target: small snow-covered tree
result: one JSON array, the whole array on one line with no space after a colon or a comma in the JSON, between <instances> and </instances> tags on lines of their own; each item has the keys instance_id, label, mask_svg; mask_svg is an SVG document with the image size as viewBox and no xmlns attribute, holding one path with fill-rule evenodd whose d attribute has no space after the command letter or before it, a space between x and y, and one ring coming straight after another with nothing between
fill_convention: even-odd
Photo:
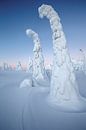
<instances>
[{"instance_id":1,"label":"small snow-covered tree","mask_svg":"<svg viewBox=\"0 0 86 130\"><path fill-rule=\"evenodd\" d=\"M9 70L9 68L7 63L3 63L3 69L4 71Z\"/></svg>"},{"instance_id":2,"label":"small snow-covered tree","mask_svg":"<svg viewBox=\"0 0 86 130\"><path fill-rule=\"evenodd\" d=\"M81 69L86 75L86 57L85 53L81 48L80 51L80 57L79 61L81 62Z\"/></svg>"},{"instance_id":3,"label":"small snow-covered tree","mask_svg":"<svg viewBox=\"0 0 86 130\"><path fill-rule=\"evenodd\" d=\"M58 14L52 7L53 6L43 4L42 6L38 8L40 18L47 17L50 23L50 26L52 31L53 47L53 61L52 74L51 81L50 96L52 100L57 102L57 104L61 103L63 104L71 101L72 102L78 101L79 95L79 93L75 76L71 60L68 50L68 49L65 36L63 30L62 25L60 21L60 18Z\"/></svg>"},{"instance_id":4,"label":"small snow-covered tree","mask_svg":"<svg viewBox=\"0 0 86 130\"><path fill-rule=\"evenodd\" d=\"M21 71L22 70L22 66L20 61L19 61L16 66L16 71Z\"/></svg>"},{"instance_id":5,"label":"small snow-covered tree","mask_svg":"<svg viewBox=\"0 0 86 130\"><path fill-rule=\"evenodd\" d=\"M32 38L34 43L34 47L33 52L34 52L33 63L33 78L37 80L38 81L47 79L46 78L46 73L44 65L44 60L42 52L41 43L40 45L40 40L37 33L30 29L27 29L26 32L27 35Z\"/></svg>"}]
</instances>

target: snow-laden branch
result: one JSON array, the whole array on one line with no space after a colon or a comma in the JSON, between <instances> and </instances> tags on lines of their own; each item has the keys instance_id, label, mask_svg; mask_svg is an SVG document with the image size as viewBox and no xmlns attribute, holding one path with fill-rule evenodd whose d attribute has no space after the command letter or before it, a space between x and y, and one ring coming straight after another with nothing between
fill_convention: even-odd
<instances>
[{"instance_id":1,"label":"snow-laden branch","mask_svg":"<svg viewBox=\"0 0 86 130\"><path fill-rule=\"evenodd\" d=\"M34 48L39 47L37 49L41 48L40 44L40 40L38 34L32 30L31 29L27 29L26 32L27 36L31 37L33 41L35 46L37 46ZM34 51L35 51L35 50L34 49Z\"/></svg>"},{"instance_id":2,"label":"snow-laden branch","mask_svg":"<svg viewBox=\"0 0 86 130\"><path fill-rule=\"evenodd\" d=\"M59 103L60 101L60 103L64 101L66 104L67 102L65 101L73 101L78 99L79 95L78 89L76 81L74 71L73 73L73 68L70 56L68 50L66 42L66 40L62 27L58 13L49 5L45 5L43 4L42 6L38 8L38 10L40 18L43 18L44 16L48 18L50 23L50 25L52 32L53 48L53 66L52 70L51 85L50 97L51 97L57 101Z\"/></svg>"}]
</instances>

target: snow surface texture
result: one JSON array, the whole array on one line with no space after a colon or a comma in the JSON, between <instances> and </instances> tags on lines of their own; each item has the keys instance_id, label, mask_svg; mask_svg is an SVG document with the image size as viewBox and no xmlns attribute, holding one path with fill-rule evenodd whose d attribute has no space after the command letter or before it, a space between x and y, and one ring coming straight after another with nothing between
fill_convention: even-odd
<instances>
[{"instance_id":1,"label":"snow surface texture","mask_svg":"<svg viewBox=\"0 0 86 130\"><path fill-rule=\"evenodd\" d=\"M54 104L59 105L66 108L70 110L76 110L80 109L81 105L79 92L78 87L75 76L71 60L68 50L66 42L66 40L62 27L58 13L51 7L53 6L43 4L42 6L38 8L40 18L43 18L45 15L49 20L51 28L53 35L52 33L53 47L53 65L52 69L51 84L50 94L49 98Z\"/></svg>"},{"instance_id":2,"label":"snow surface texture","mask_svg":"<svg viewBox=\"0 0 86 130\"><path fill-rule=\"evenodd\" d=\"M39 82L39 81L43 82L47 83L46 82L48 79L45 69L44 64L44 59L42 54L42 50L40 42L40 40L37 33L36 33L32 30L31 29L27 29L26 32L27 35L32 38L34 43L34 47L33 52L34 52L33 63L33 79L35 79L34 82L37 82L35 81Z\"/></svg>"}]
</instances>

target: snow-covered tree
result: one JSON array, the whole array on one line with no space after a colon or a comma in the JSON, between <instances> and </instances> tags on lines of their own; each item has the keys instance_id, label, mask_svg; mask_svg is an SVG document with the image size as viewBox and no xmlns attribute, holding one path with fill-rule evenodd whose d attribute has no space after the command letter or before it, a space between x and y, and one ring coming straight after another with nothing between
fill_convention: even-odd
<instances>
[{"instance_id":1,"label":"snow-covered tree","mask_svg":"<svg viewBox=\"0 0 86 130\"><path fill-rule=\"evenodd\" d=\"M48 21L49 19L51 29L52 31L53 47L53 65L52 70L51 85L50 94L50 98L58 104L60 103L65 104L74 102L78 101L79 95L78 87L77 84L73 68L70 56L69 54L67 45L66 40L60 20L58 13L51 7L53 6L43 4L42 6L38 8L40 18L47 17Z\"/></svg>"},{"instance_id":2,"label":"snow-covered tree","mask_svg":"<svg viewBox=\"0 0 86 130\"><path fill-rule=\"evenodd\" d=\"M16 66L16 71L21 71L22 70L22 66L20 61L19 61Z\"/></svg>"},{"instance_id":3,"label":"snow-covered tree","mask_svg":"<svg viewBox=\"0 0 86 130\"><path fill-rule=\"evenodd\" d=\"M74 60L76 59L72 59L73 66L75 71L81 71L85 73L86 75L86 56L85 52L81 49L79 51L79 55L78 59Z\"/></svg>"},{"instance_id":4,"label":"snow-covered tree","mask_svg":"<svg viewBox=\"0 0 86 130\"><path fill-rule=\"evenodd\" d=\"M7 62L3 63L3 70L5 71L9 70L8 64L6 63Z\"/></svg>"},{"instance_id":5,"label":"snow-covered tree","mask_svg":"<svg viewBox=\"0 0 86 130\"><path fill-rule=\"evenodd\" d=\"M39 37L37 33L30 29L27 29L26 32L27 35L32 38L34 43L34 47L33 52L34 52L33 63L33 78L37 80L38 81L47 79L46 78L46 73L44 65L44 60L42 52L42 50Z\"/></svg>"},{"instance_id":6,"label":"snow-covered tree","mask_svg":"<svg viewBox=\"0 0 86 130\"><path fill-rule=\"evenodd\" d=\"M86 75L86 57L85 53L81 48L80 51L80 56L79 60L81 64L81 69Z\"/></svg>"}]
</instances>

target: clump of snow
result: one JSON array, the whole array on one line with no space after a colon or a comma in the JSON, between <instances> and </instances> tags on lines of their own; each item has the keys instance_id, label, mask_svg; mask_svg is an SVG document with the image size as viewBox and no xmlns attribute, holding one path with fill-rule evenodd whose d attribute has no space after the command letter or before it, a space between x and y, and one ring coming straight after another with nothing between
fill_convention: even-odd
<instances>
[{"instance_id":1,"label":"clump of snow","mask_svg":"<svg viewBox=\"0 0 86 130\"><path fill-rule=\"evenodd\" d=\"M78 87L75 76L74 71L71 60L68 50L66 41L65 34L64 34L58 13L51 7L53 6L43 4L42 6L38 8L40 18L43 18L45 15L49 20L51 29L53 34L52 33L53 47L53 63L52 70L51 83L50 94L49 99L53 101L54 103L58 105L65 106L70 109L72 109L72 107L78 107L78 105L80 102L80 96L79 92ZM75 106L72 106L73 105Z\"/></svg>"},{"instance_id":2,"label":"clump of snow","mask_svg":"<svg viewBox=\"0 0 86 130\"><path fill-rule=\"evenodd\" d=\"M48 80L47 74L46 73L44 64L44 60L42 52L41 43L40 45L40 40L37 33L30 29L27 29L26 32L27 35L33 39L34 45L33 54L34 52L33 63L33 79L36 79L38 83L40 81L46 82L46 80Z\"/></svg>"},{"instance_id":3,"label":"clump of snow","mask_svg":"<svg viewBox=\"0 0 86 130\"><path fill-rule=\"evenodd\" d=\"M32 87L32 79L30 77L29 79L25 79L21 82L20 87L20 88L27 87Z\"/></svg>"}]
</instances>

